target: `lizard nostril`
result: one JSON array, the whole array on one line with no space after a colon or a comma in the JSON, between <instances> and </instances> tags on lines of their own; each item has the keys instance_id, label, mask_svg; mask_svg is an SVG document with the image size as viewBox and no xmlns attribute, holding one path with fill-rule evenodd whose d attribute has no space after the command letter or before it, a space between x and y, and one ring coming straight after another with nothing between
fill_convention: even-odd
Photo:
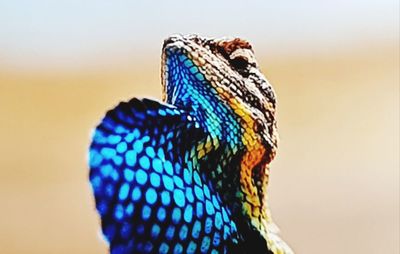
<instances>
[{"instance_id":1,"label":"lizard nostril","mask_svg":"<svg viewBox=\"0 0 400 254\"><path fill-rule=\"evenodd\" d=\"M168 37L170 38L165 39L163 44L163 48L167 47L165 46L172 43L176 41L175 40L173 37Z\"/></svg>"},{"instance_id":2,"label":"lizard nostril","mask_svg":"<svg viewBox=\"0 0 400 254\"><path fill-rule=\"evenodd\" d=\"M258 133L262 131L263 125L263 121L261 119L257 118L258 119L255 119L254 125L254 129L256 133Z\"/></svg>"}]
</instances>

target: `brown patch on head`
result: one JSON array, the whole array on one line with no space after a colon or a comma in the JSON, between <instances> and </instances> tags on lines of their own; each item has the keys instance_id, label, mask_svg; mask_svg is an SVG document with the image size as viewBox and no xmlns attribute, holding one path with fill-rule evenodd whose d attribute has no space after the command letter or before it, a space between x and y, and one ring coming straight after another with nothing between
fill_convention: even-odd
<instances>
[{"instance_id":1,"label":"brown patch on head","mask_svg":"<svg viewBox=\"0 0 400 254\"><path fill-rule=\"evenodd\" d=\"M251 44L247 41L239 38L235 38L235 39L227 41L222 41L218 43L218 45L225 53L229 55L236 50L240 48L243 49L248 49L252 50L252 48Z\"/></svg>"}]
</instances>

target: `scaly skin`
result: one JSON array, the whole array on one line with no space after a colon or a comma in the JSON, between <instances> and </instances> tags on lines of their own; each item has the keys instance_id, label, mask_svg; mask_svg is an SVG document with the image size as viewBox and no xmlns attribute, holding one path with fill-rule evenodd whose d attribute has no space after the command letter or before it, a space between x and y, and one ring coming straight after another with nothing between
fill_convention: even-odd
<instances>
[{"instance_id":1,"label":"scaly skin","mask_svg":"<svg viewBox=\"0 0 400 254\"><path fill-rule=\"evenodd\" d=\"M163 104L155 101L134 99L126 103L122 103L108 113L96 129L90 149L90 178L105 237L110 244L110 253L292 253L289 247L279 238L272 222L267 203L268 165L275 156L278 138L275 117L275 93L259 69L250 43L240 39L206 39L194 35L169 37L164 43L162 57Z\"/></svg>"}]
</instances>

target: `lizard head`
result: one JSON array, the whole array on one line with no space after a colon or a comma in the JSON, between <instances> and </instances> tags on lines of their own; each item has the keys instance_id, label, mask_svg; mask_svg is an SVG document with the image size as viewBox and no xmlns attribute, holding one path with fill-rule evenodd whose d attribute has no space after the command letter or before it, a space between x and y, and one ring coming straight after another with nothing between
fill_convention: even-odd
<instances>
[{"instance_id":1,"label":"lizard head","mask_svg":"<svg viewBox=\"0 0 400 254\"><path fill-rule=\"evenodd\" d=\"M181 36L177 35L168 38L164 42L162 57L162 81L164 90L163 99L174 104L194 104L203 105L208 102L218 102L210 104L211 108L217 115L216 119L221 121L219 125L223 128L224 123L231 123L227 117L228 113L218 115L218 111L219 107L226 107L221 112L229 111L235 115L242 132L249 132L244 140L246 144L254 140L247 140L249 136L260 142L269 150L264 159L269 162L274 157L278 138L276 129L275 110L276 99L274 90L260 70L250 43L242 39L236 38L207 39L196 35ZM191 84L188 87L181 84L186 82ZM186 89L191 91L182 91Z\"/></svg>"}]
</instances>

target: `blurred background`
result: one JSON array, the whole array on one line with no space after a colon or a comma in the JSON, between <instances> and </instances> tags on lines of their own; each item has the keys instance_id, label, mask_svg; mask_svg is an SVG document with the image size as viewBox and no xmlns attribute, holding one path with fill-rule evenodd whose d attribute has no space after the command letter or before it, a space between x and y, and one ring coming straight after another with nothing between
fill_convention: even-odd
<instances>
[{"instance_id":1,"label":"blurred background","mask_svg":"<svg viewBox=\"0 0 400 254\"><path fill-rule=\"evenodd\" d=\"M272 213L283 237L297 253L399 253L399 2L394 0L370 1L353 0L323 1L312 0L298 1L140 1L68 0L0 1L0 253L10 254L19 253L106 253L107 249L99 234L100 227L89 184L86 156L91 131L107 109L134 96L160 98L160 50L164 38L175 33L195 33L205 36L238 36L248 39L253 45L262 69L277 91L280 144L277 159L273 162L269 189Z\"/></svg>"}]
</instances>

